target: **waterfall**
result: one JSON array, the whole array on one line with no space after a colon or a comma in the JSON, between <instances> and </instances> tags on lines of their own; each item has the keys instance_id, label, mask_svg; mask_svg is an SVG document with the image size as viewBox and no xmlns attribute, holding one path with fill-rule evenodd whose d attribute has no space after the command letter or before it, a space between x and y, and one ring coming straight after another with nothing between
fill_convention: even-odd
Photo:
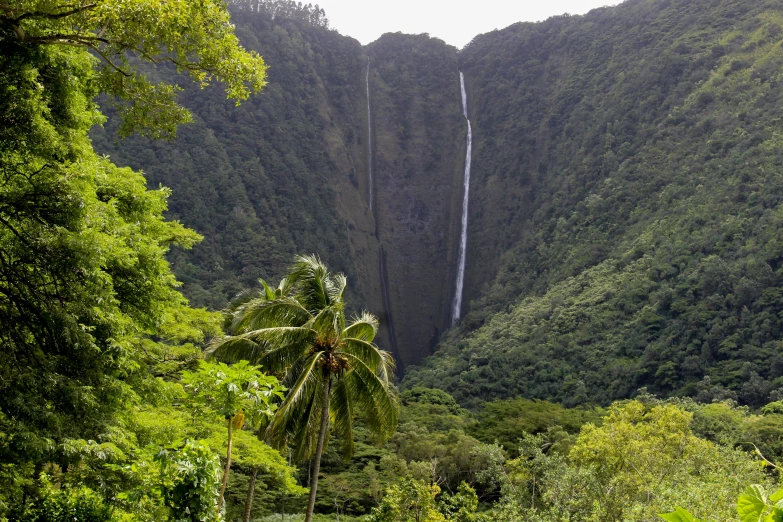
<instances>
[{"instance_id":1,"label":"waterfall","mask_svg":"<svg viewBox=\"0 0 783 522\"><path fill-rule=\"evenodd\" d=\"M464 181L464 193L462 206L461 229L458 270L456 284L456 288L453 305L452 322L452 327L456 324L460 317L462 304L462 297L464 282L464 275L466 260L467 234L468 214L469 192L472 146L472 131L467 109L467 97L464 79L464 75L460 70L460 81L463 113L467 123L467 149L465 162Z\"/></svg>"},{"instance_id":2,"label":"waterfall","mask_svg":"<svg viewBox=\"0 0 783 522\"><path fill-rule=\"evenodd\" d=\"M373 211L374 184L373 173L372 139L371 109L370 106L370 88L369 83L370 63L369 56L368 58L366 72L366 86L367 108L367 118L368 132L367 136L368 142L368 178L369 194L368 198L369 204L369 209Z\"/></svg>"}]
</instances>

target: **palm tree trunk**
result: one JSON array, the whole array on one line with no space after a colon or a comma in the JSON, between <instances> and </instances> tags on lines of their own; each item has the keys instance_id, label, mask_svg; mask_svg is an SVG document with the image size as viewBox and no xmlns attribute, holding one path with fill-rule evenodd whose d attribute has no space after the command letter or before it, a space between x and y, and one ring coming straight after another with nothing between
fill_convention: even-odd
<instances>
[{"instance_id":1,"label":"palm tree trunk","mask_svg":"<svg viewBox=\"0 0 783 522\"><path fill-rule=\"evenodd\" d=\"M218 502L218 511L221 508L224 501L224 494L226 489L229 471L230 471L231 457L233 438L233 423L232 425L233 418L228 418L228 443L226 463L221 487Z\"/></svg>"},{"instance_id":2,"label":"palm tree trunk","mask_svg":"<svg viewBox=\"0 0 783 522\"><path fill-rule=\"evenodd\" d=\"M254 468L252 474L249 486L248 493L245 510L244 518L244 522L249 522L250 520L252 506L254 495L255 486L258 472L258 468Z\"/></svg>"},{"instance_id":3,"label":"palm tree trunk","mask_svg":"<svg viewBox=\"0 0 783 522\"><path fill-rule=\"evenodd\" d=\"M310 484L310 492L308 506L305 518L305 522L311 522L313 514L316 496L320 466L324 443L329 425L330 375L326 369L326 381L323 391L323 400L321 424L315 455L313 461L313 466Z\"/></svg>"}]
</instances>

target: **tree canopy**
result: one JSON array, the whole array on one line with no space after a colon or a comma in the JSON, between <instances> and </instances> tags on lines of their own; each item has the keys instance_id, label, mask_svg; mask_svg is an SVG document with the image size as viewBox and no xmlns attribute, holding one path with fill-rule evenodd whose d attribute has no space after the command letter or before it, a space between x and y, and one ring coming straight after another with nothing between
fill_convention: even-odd
<instances>
[{"instance_id":1,"label":"tree canopy","mask_svg":"<svg viewBox=\"0 0 783 522\"><path fill-rule=\"evenodd\" d=\"M171 62L203 86L214 78L225 82L228 95L240 100L264 85L266 68L260 57L239 47L224 2L97 1L72 3L42 0L0 3L0 282L0 460L4 463L0 501L21 506L21 498L34 499L32 483L44 462L57 462L66 471L92 457L120 462L139 457L121 436L136 403L154 401L163 388L161 377L176 378L178 371L200 357L199 344L220 331L217 315L189 307L165 258L170 246L190 247L201 237L177 222L164 219L168 189L147 190L145 177L127 168L119 168L94 152L86 131L104 120L93 101L100 92L118 98L126 132L141 130L153 136L171 134L189 115L175 102L176 86L152 83L135 69L138 61Z\"/></svg>"},{"instance_id":2,"label":"tree canopy","mask_svg":"<svg viewBox=\"0 0 783 522\"><path fill-rule=\"evenodd\" d=\"M215 78L224 82L227 95L240 101L247 98L251 91L259 91L266 84L266 65L257 53L244 51L234 34L226 4L220 0L162 2L158 0L137 0L126 2L111 0L83 0L73 3L56 0L24 0L0 3L0 47L4 53L17 53L50 45L74 47L88 50L100 58L100 65L96 66L91 80L93 88L116 97L123 120L121 132L125 136L137 130L155 136L174 135L178 124L191 120L189 113L177 103L175 97L180 88L166 83L153 84L137 69L138 62L170 62L203 87Z\"/></svg>"}]
</instances>

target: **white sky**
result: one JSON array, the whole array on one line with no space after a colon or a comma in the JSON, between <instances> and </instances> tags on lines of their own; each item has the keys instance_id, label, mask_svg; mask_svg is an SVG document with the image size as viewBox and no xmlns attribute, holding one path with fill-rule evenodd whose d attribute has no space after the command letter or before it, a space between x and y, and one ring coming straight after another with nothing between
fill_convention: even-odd
<instances>
[{"instance_id":1,"label":"white sky","mask_svg":"<svg viewBox=\"0 0 783 522\"><path fill-rule=\"evenodd\" d=\"M596 7L618 4L619 0L471 0L307 0L302 3L316 3L325 10L331 26L342 34L355 38L363 44L368 44L387 32L401 32L411 34L427 33L459 48L463 47L476 35L503 28L520 21L539 21L562 13L583 14Z\"/></svg>"}]
</instances>

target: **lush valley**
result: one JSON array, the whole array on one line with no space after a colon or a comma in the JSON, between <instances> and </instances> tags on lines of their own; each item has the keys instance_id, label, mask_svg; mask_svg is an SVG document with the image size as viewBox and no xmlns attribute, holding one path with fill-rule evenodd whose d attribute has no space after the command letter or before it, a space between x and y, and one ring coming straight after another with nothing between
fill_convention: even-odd
<instances>
[{"instance_id":1,"label":"lush valley","mask_svg":"<svg viewBox=\"0 0 783 522\"><path fill-rule=\"evenodd\" d=\"M775 0L632 0L580 16L562 16L479 35L461 51L427 35L387 34L366 46L331 29L323 9L286 0L178 2L99 0L95 2L0 1L0 502L0 521L271 520L453 521L660 520L778 520L783 518L779 473L783 455L783 130L783 8ZM472 155L462 319L453 326L466 152ZM463 116L459 72L465 77L467 114ZM472 149L466 151L466 115L472 127Z\"/></svg>"}]
</instances>

